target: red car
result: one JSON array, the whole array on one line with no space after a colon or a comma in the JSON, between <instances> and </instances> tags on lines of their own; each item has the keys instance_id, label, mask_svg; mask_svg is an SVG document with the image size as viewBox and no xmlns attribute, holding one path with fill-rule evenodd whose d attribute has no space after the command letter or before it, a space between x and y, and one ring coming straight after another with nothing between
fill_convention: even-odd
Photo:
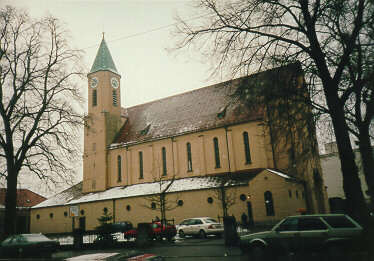
<instances>
[{"instance_id":1,"label":"red car","mask_svg":"<svg viewBox=\"0 0 374 261\"><path fill-rule=\"evenodd\" d=\"M149 228L149 238L159 240L163 238L167 238L170 241L176 234L176 227L173 225L166 223L163 222L162 226L160 222L148 222ZM138 233L138 232L137 228L135 228L125 232L124 233L125 238L128 240L132 238L136 238Z\"/></svg>"}]
</instances>

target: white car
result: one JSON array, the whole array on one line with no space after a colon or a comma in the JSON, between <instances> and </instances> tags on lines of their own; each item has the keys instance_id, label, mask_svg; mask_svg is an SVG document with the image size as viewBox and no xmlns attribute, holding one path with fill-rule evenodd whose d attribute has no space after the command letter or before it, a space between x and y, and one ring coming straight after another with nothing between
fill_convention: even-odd
<instances>
[{"instance_id":1,"label":"white car","mask_svg":"<svg viewBox=\"0 0 374 261\"><path fill-rule=\"evenodd\" d=\"M177 227L178 233L181 238L185 237L187 235L199 235L201 238L205 238L207 234L208 235L216 235L217 237L221 237L224 232L224 228L223 223L220 223L213 219L208 217L199 217L197 218L191 218L183 220Z\"/></svg>"}]
</instances>

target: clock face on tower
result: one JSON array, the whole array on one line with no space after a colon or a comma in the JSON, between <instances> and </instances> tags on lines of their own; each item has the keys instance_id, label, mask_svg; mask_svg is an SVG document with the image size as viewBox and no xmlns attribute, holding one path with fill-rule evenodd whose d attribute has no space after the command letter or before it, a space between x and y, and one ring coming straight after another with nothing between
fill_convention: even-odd
<instances>
[{"instance_id":1,"label":"clock face on tower","mask_svg":"<svg viewBox=\"0 0 374 261\"><path fill-rule=\"evenodd\" d=\"M98 83L98 78L96 77L92 77L94 78L91 78L90 82L90 86L93 88L97 87Z\"/></svg>"},{"instance_id":2,"label":"clock face on tower","mask_svg":"<svg viewBox=\"0 0 374 261\"><path fill-rule=\"evenodd\" d=\"M119 81L114 77L112 77L111 80L111 84L114 88L118 88L119 86Z\"/></svg>"}]
</instances>

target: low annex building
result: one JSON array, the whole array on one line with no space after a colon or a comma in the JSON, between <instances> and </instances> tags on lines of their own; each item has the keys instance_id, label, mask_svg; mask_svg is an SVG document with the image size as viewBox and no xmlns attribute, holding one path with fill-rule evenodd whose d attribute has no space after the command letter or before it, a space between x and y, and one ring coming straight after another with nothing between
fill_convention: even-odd
<instances>
[{"instance_id":1,"label":"low annex building","mask_svg":"<svg viewBox=\"0 0 374 261\"><path fill-rule=\"evenodd\" d=\"M177 223L186 218L200 216L209 216L215 218L223 213L219 192L224 190L230 201L228 212L239 219L243 212L257 220L277 220L296 213L297 209L304 208L311 213L328 213L326 192L323 182L318 154L315 150L306 151L306 160L296 160L302 148L296 141L306 137L308 142L314 143L316 139L314 128L305 128L296 132L292 126L281 134L275 135L274 126L283 122L284 117L279 117L281 122L270 121L271 116L281 113L259 100L250 106L234 94L240 86L248 82L269 85L264 79L272 79L297 89L303 89L303 74L299 65L293 64L237 79L128 108L121 107L121 89L120 78L104 38L103 38L93 65L88 75L88 115L85 122L84 141L83 181L76 185L32 208L31 223L32 232L52 233L69 232L76 228L91 230L98 225L97 219L105 212L112 213L115 221L130 221L135 224L151 220L160 215L154 196L165 192L168 205L166 218L175 219ZM74 222L69 213L71 205L79 208L78 216ZM291 113L297 114L299 110L291 109ZM298 116L303 123L309 120Z\"/></svg>"}]
</instances>

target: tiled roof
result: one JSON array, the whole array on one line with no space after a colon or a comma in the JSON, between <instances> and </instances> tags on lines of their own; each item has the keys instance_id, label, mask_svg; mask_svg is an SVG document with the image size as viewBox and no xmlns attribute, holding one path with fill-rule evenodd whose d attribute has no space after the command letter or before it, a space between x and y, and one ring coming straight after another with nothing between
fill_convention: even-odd
<instances>
[{"instance_id":1,"label":"tiled roof","mask_svg":"<svg viewBox=\"0 0 374 261\"><path fill-rule=\"evenodd\" d=\"M46 200L46 198L27 189L17 189L17 207L23 208L24 207L31 207L40 203ZM5 188L0 188L0 206L5 206L5 201L6 193L7 189Z\"/></svg>"},{"instance_id":2,"label":"tiled roof","mask_svg":"<svg viewBox=\"0 0 374 261\"><path fill-rule=\"evenodd\" d=\"M99 48L95 59L92 67L89 73L90 74L99 71L111 71L117 74L119 74L118 73L112 58L105 40L103 36L103 38Z\"/></svg>"},{"instance_id":3,"label":"tiled roof","mask_svg":"<svg viewBox=\"0 0 374 261\"><path fill-rule=\"evenodd\" d=\"M122 112L123 115L127 114L128 120L113 142L110 148L141 142L176 136L188 133L230 125L246 122L263 118L263 109L259 106L250 112L237 98L232 97L235 85L235 80L233 80L173 96L147 103L125 109Z\"/></svg>"},{"instance_id":4,"label":"tiled roof","mask_svg":"<svg viewBox=\"0 0 374 261\"><path fill-rule=\"evenodd\" d=\"M283 89L287 90L294 85L287 79L291 75L303 75L299 63L294 63L251 75L184 93L151 102L128 108L122 108L121 114L127 118L126 122L115 138L110 147L112 149L122 146L154 140L178 136L184 134L196 132L261 119L264 117L264 107L259 99L249 104L244 104L243 99L238 97L244 94L238 95L237 91L245 86L246 93L245 95L249 96L251 92L256 92L257 85L261 89L267 88L272 91L278 85Z\"/></svg>"},{"instance_id":5,"label":"tiled roof","mask_svg":"<svg viewBox=\"0 0 374 261\"><path fill-rule=\"evenodd\" d=\"M160 193L160 182L134 184L136 185L114 187L101 192L93 192L85 194L82 194L82 181L76 185L33 207L34 208L39 208L55 206L70 205L92 202L106 200L134 197L148 195L156 194ZM228 174L183 178L175 180L168 190L168 192L178 192L211 189L217 188L223 185L227 187L248 185L256 176L265 171L279 176L290 181L301 182L301 181L286 174L274 170L260 168L262 169L254 169ZM166 179L161 186L166 187L171 181Z\"/></svg>"}]
</instances>

